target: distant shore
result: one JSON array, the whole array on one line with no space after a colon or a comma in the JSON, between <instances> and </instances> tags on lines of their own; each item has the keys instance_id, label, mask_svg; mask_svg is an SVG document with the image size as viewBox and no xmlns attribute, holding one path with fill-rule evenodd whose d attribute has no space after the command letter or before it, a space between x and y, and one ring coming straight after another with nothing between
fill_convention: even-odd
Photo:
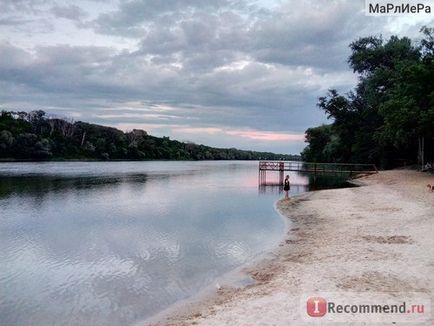
<instances>
[{"instance_id":1,"label":"distant shore","mask_svg":"<svg viewBox=\"0 0 434 326\"><path fill-rule=\"evenodd\" d=\"M280 200L277 204L278 210L291 221L287 235L278 248L273 251L273 257L245 270L257 282L242 289L223 288L201 302L187 303L155 322L145 324L164 325L301 325L306 323L300 307L300 300L307 300L303 297L320 292L361 293L369 294L398 292L405 293L422 293L433 300L434 286L434 245L433 228L434 194L427 191L426 185L434 182L434 175L407 170L392 170L362 178L363 186L359 187L310 192L289 200ZM434 324L432 314L427 324Z\"/></svg>"}]
</instances>

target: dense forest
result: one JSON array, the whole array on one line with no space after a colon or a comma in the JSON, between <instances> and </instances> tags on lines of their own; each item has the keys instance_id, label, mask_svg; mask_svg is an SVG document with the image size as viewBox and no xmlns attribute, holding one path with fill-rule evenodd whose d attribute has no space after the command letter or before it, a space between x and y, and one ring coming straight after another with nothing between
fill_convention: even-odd
<instances>
[{"instance_id":1,"label":"dense forest","mask_svg":"<svg viewBox=\"0 0 434 326\"><path fill-rule=\"evenodd\" d=\"M358 84L354 90L345 95L341 95L335 90L330 90L326 96L319 98L318 107L325 111L333 123L308 129L306 135L307 146L302 153L303 160L319 162L347 162L374 163L384 168L394 167L407 164L430 162L434 160L434 29L424 27L421 31L421 40L413 43L409 38L393 36L386 41L379 37L371 37L361 38L350 44L351 54L348 60L349 65L358 76Z\"/></svg>"},{"instance_id":2,"label":"dense forest","mask_svg":"<svg viewBox=\"0 0 434 326\"><path fill-rule=\"evenodd\" d=\"M0 160L41 160L64 159L128 160L152 160L156 159L171 160L239 160L282 159L297 160L299 156L240 150L234 148L226 149L216 148L171 140L167 137L160 138L149 135L144 131L136 129L126 132L113 128L79 121L75 122L47 116L45 112L41 110L29 112L2 111L0 117Z\"/></svg>"}]
</instances>

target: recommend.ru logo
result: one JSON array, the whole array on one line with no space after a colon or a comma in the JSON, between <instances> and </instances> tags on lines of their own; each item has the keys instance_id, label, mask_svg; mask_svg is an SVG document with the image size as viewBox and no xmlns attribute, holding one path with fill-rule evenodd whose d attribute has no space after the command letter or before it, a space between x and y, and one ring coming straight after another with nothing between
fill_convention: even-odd
<instances>
[{"instance_id":1,"label":"recommend.ru logo","mask_svg":"<svg viewBox=\"0 0 434 326\"><path fill-rule=\"evenodd\" d=\"M308 321L313 319L320 318L321 323L347 323L352 322L375 323L391 323L395 322L404 323L423 323L430 319L431 313L431 298L426 293L416 292L347 292L346 291L329 293L321 292L315 296L307 295L300 296L300 311L304 320Z\"/></svg>"},{"instance_id":2,"label":"recommend.ru logo","mask_svg":"<svg viewBox=\"0 0 434 326\"><path fill-rule=\"evenodd\" d=\"M320 297L312 297L307 300L307 314L312 317L323 317L327 312L327 302L324 298Z\"/></svg>"}]
</instances>

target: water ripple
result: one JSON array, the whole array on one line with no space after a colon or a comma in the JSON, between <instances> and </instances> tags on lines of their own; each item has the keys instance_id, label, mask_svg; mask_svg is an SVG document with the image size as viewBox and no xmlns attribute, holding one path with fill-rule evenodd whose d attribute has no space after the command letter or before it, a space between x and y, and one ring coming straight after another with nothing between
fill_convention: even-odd
<instances>
[{"instance_id":1,"label":"water ripple","mask_svg":"<svg viewBox=\"0 0 434 326\"><path fill-rule=\"evenodd\" d=\"M256 182L257 162L122 162L118 163L77 163L0 164L0 325L126 325L155 314L178 300L189 297L201 289L215 282L216 278L245 262L256 254L273 245L282 234L283 223L273 210L273 203L277 198L275 194L265 194L259 197Z\"/></svg>"}]
</instances>

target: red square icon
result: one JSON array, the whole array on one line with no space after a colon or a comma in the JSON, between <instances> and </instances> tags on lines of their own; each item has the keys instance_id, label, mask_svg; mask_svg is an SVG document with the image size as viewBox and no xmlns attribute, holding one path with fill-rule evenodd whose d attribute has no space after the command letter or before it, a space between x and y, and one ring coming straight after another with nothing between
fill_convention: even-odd
<instances>
[{"instance_id":1,"label":"red square icon","mask_svg":"<svg viewBox=\"0 0 434 326\"><path fill-rule=\"evenodd\" d=\"M325 315L327 311L327 302L324 298L320 297L310 297L307 301L307 314L312 317L321 317Z\"/></svg>"}]
</instances>

